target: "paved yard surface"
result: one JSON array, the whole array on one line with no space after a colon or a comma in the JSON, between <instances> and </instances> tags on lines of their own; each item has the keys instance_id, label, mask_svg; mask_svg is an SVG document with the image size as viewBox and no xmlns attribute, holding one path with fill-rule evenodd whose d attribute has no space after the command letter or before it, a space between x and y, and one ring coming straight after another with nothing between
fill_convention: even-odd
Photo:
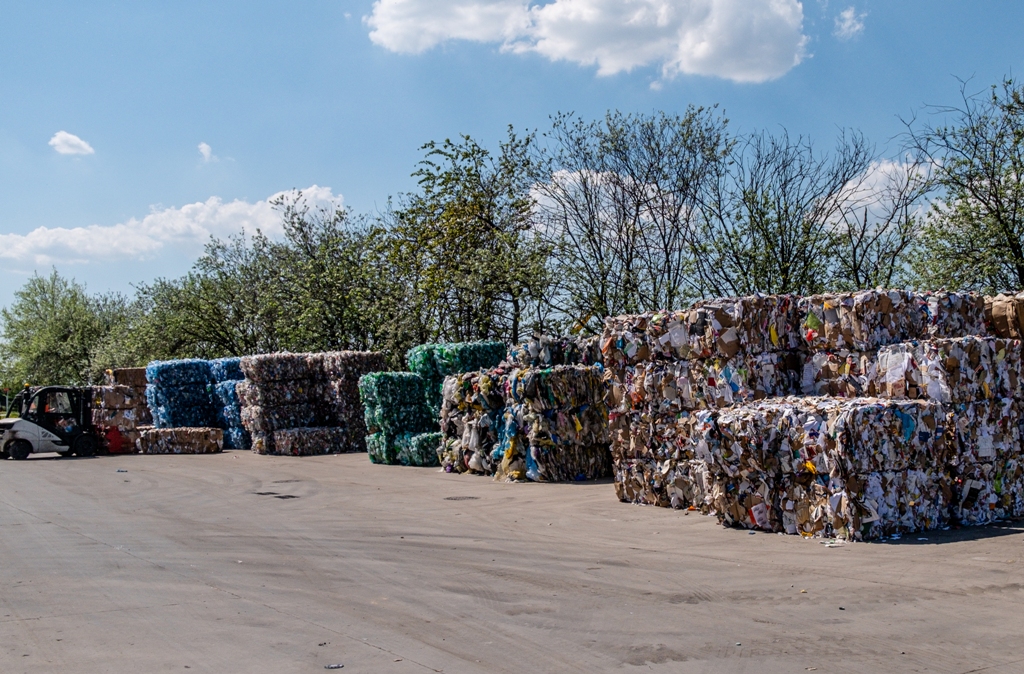
<instances>
[{"instance_id":1,"label":"paved yard surface","mask_svg":"<svg viewBox=\"0 0 1024 674\"><path fill-rule=\"evenodd\" d=\"M1008 674L1024 671L1024 528L1018 525L933 533L892 543L827 547L819 541L722 529L709 517L618 503L611 484L498 484L481 477L440 474L436 469L373 466L364 455L288 458L230 452L211 456L133 456L0 462L0 672L316 672L333 663L344 663L343 672L664 672L683 673L922 672Z\"/></svg>"}]
</instances>

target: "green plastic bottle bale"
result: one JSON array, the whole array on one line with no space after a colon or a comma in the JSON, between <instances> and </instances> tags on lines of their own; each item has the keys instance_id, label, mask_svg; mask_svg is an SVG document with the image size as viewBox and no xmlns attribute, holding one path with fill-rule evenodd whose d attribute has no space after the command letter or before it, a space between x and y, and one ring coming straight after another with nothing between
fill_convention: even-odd
<instances>
[{"instance_id":1,"label":"green plastic bottle bale","mask_svg":"<svg viewBox=\"0 0 1024 674\"><path fill-rule=\"evenodd\" d=\"M398 463L398 457L397 448L389 440L383 432L366 435L366 445L369 458L372 463L378 464L393 465Z\"/></svg>"},{"instance_id":2,"label":"green plastic bottle bale","mask_svg":"<svg viewBox=\"0 0 1024 674\"><path fill-rule=\"evenodd\" d=\"M393 435L401 433L419 433L434 430L437 426L435 416L426 405L423 380L419 375L409 372L379 372L362 376L359 381L359 392L364 405L364 417L367 428L371 433L384 432Z\"/></svg>"},{"instance_id":3,"label":"green plastic bottle bale","mask_svg":"<svg viewBox=\"0 0 1024 674\"><path fill-rule=\"evenodd\" d=\"M496 341L481 341L435 345L434 357L436 366L440 375L445 376L456 373L496 367L506 358L506 348L504 343Z\"/></svg>"},{"instance_id":4,"label":"green plastic bottle bale","mask_svg":"<svg viewBox=\"0 0 1024 674\"><path fill-rule=\"evenodd\" d=\"M443 436L439 431L415 435L409 439L407 455L399 457L403 465L435 467L440 465L439 458L439 450Z\"/></svg>"}]
</instances>

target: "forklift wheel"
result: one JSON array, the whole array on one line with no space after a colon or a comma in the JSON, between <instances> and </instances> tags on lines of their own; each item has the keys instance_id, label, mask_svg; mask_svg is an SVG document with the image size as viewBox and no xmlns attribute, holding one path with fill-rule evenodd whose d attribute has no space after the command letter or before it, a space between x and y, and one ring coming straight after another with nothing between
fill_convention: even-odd
<instances>
[{"instance_id":1,"label":"forklift wheel","mask_svg":"<svg viewBox=\"0 0 1024 674\"><path fill-rule=\"evenodd\" d=\"M82 435L75 440L72 449L73 453L80 457L90 457L95 455L97 450L97 444L94 438L89 435Z\"/></svg>"},{"instance_id":2,"label":"forklift wheel","mask_svg":"<svg viewBox=\"0 0 1024 674\"><path fill-rule=\"evenodd\" d=\"M25 440L16 440L8 445L8 452L13 460L26 460L32 452L32 444Z\"/></svg>"}]
</instances>

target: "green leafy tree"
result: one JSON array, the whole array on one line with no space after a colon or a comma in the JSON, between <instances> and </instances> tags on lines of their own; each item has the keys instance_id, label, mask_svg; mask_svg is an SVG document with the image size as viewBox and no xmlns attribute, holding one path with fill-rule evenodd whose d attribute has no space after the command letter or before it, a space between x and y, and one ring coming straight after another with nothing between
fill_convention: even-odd
<instances>
[{"instance_id":1,"label":"green leafy tree","mask_svg":"<svg viewBox=\"0 0 1024 674\"><path fill-rule=\"evenodd\" d=\"M914 261L914 268L924 286L983 290L988 292L1024 288L1024 126L1024 88L1012 79L1006 79L1000 86L992 86L988 93L967 94L966 83L961 84L961 105L932 108L931 112L950 121L936 125L909 120L907 137L910 146L930 161L937 195L920 238L920 250Z\"/></svg>"},{"instance_id":2,"label":"green leafy tree","mask_svg":"<svg viewBox=\"0 0 1024 674\"><path fill-rule=\"evenodd\" d=\"M418 178L420 191L405 198L399 207L388 214L392 267L405 270L403 278L409 289L406 306L420 324L413 331L420 340L467 340L489 338L518 341L537 313L547 286L548 247L537 234L531 218L534 201L530 191L533 135L519 137L510 129L496 156L466 135L458 141L430 142L423 146L426 156L413 176Z\"/></svg>"},{"instance_id":3,"label":"green leafy tree","mask_svg":"<svg viewBox=\"0 0 1024 674\"><path fill-rule=\"evenodd\" d=\"M16 293L12 305L0 311L2 326L2 352L8 377L37 385L88 383L94 373L92 362L93 352L106 336L123 324L128 302L121 294L88 295L85 286L72 279L65 279L54 270L47 276L33 275Z\"/></svg>"}]
</instances>

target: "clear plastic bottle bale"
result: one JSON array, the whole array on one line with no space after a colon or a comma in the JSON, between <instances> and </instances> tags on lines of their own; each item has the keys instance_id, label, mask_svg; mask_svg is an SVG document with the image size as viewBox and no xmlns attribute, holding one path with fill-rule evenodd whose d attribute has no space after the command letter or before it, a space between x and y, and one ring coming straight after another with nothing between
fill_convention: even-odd
<instances>
[{"instance_id":1,"label":"clear plastic bottle bale","mask_svg":"<svg viewBox=\"0 0 1024 674\"><path fill-rule=\"evenodd\" d=\"M277 431L273 435L273 441L276 453L281 455L300 456L307 456L340 453L345 451L346 441L344 430L336 427L316 427L312 428L295 428Z\"/></svg>"}]
</instances>

